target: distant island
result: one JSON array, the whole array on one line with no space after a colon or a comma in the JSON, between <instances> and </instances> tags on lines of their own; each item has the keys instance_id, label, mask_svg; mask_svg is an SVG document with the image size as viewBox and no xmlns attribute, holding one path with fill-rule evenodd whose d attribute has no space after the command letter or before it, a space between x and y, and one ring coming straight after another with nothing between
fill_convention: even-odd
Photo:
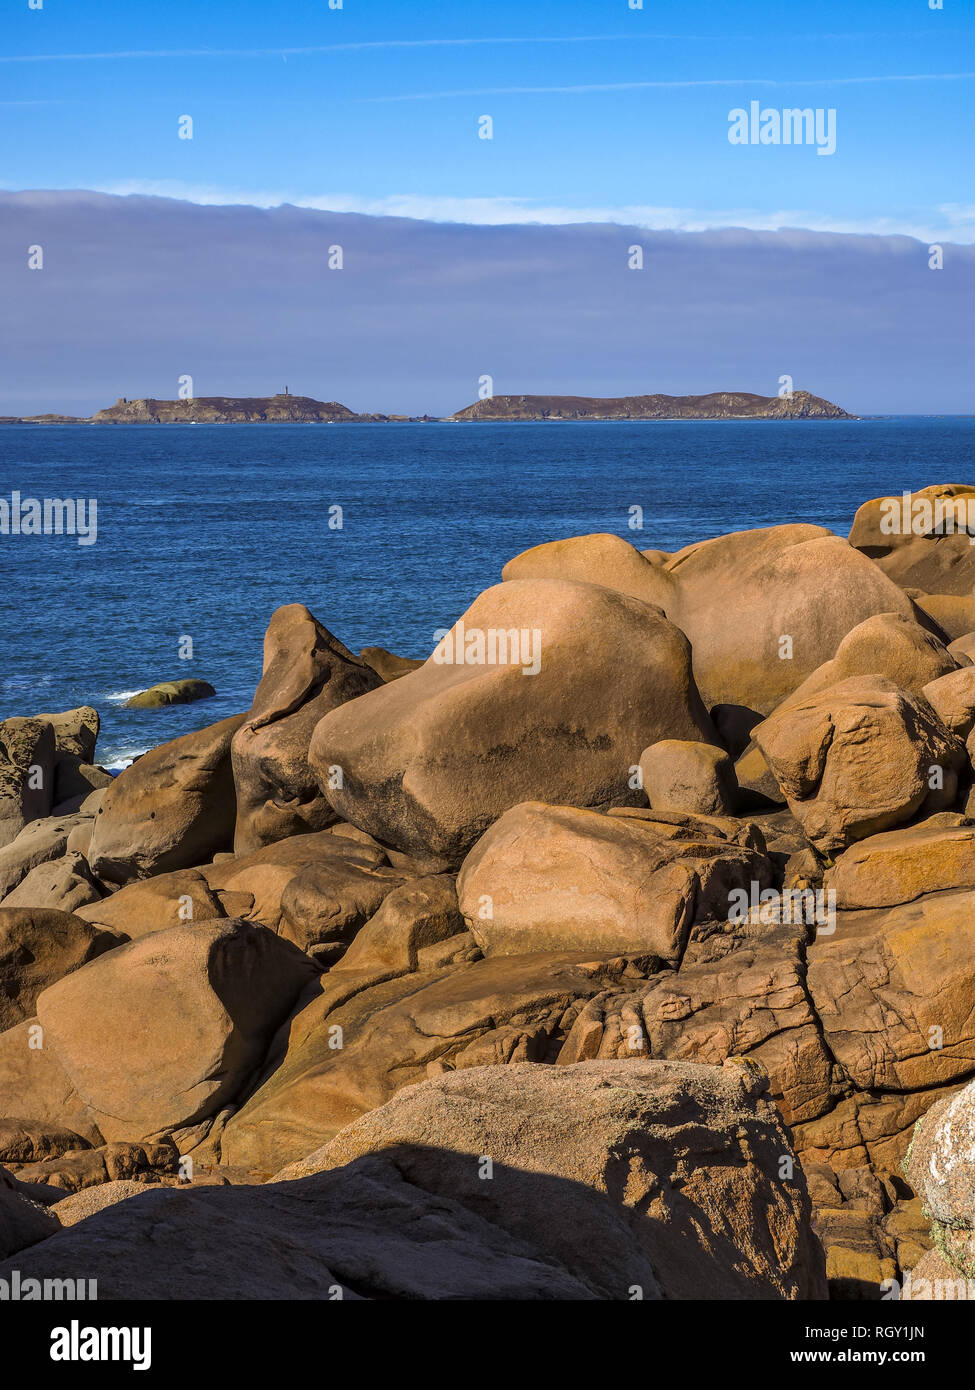
<instances>
[{"instance_id":1,"label":"distant island","mask_svg":"<svg viewBox=\"0 0 975 1390\"><path fill-rule=\"evenodd\" d=\"M171 400L122 398L88 418L51 414L0 418L0 424L22 424L317 423L327 424L405 422L579 421L771 419L855 419L835 404L801 390L788 397L767 397L743 392L722 392L693 396L648 395L610 398L528 395L487 397L447 417L355 413L339 402L324 402L304 396L293 396L286 392L267 397L239 398L219 396Z\"/></svg>"},{"instance_id":2,"label":"distant island","mask_svg":"<svg viewBox=\"0 0 975 1390\"><path fill-rule=\"evenodd\" d=\"M628 420L810 419L855 419L837 405L804 391L798 391L787 397L767 397L743 392L719 392L702 395L673 396L660 394L611 398L594 398L571 396L495 396L480 400L452 416L455 421Z\"/></svg>"},{"instance_id":3,"label":"distant island","mask_svg":"<svg viewBox=\"0 0 975 1390\"><path fill-rule=\"evenodd\" d=\"M319 401L308 397L285 394L257 398L199 397L172 400L119 398L113 406L98 411L90 417L72 417L57 415L43 415L6 419L6 423L80 423L105 424L183 423L345 423L405 420L410 417L375 414L357 414L340 403Z\"/></svg>"}]
</instances>

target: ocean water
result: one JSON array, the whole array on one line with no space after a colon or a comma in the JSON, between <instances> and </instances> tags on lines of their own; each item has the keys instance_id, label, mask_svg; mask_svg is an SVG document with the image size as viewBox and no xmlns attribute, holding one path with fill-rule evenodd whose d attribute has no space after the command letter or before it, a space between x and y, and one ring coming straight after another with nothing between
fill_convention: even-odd
<instances>
[{"instance_id":1,"label":"ocean water","mask_svg":"<svg viewBox=\"0 0 975 1390\"><path fill-rule=\"evenodd\" d=\"M788 522L813 522L845 535L860 501L936 483L971 481L975 417L900 418L844 422L584 423L457 425L0 426L0 498L97 498L97 544L81 547L74 536L0 536L0 718L93 704L103 717L98 761L117 768L144 749L249 707L261 671L262 636L272 611L281 604L300 601L355 652L367 644L422 658L481 590L498 581L505 561L535 543L591 532L616 532L639 547L670 550L723 532ZM218 696L195 705L150 711L124 710L126 696L156 682L188 676L210 680ZM193 638L194 660L179 659L180 640ZM628 526L634 505L643 508L643 530ZM328 526L333 506L342 508L342 529Z\"/></svg>"}]
</instances>

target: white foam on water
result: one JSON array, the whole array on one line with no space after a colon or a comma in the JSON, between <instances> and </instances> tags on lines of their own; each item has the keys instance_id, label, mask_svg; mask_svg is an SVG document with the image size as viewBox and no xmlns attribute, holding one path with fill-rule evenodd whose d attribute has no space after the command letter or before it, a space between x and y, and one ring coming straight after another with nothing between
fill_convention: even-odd
<instances>
[{"instance_id":1,"label":"white foam on water","mask_svg":"<svg viewBox=\"0 0 975 1390\"><path fill-rule=\"evenodd\" d=\"M122 750L114 755L111 761L101 763L105 770L115 773L122 771L138 757L150 751L150 746Z\"/></svg>"},{"instance_id":2,"label":"white foam on water","mask_svg":"<svg viewBox=\"0 0 975 1390\"><path fill-rule=\"evenodd\" d=\"M141 688L136 688L131 690L106 693L95 698L117 704L123 704L135 695L142 693Z\"/></svg>"}]
</instances>

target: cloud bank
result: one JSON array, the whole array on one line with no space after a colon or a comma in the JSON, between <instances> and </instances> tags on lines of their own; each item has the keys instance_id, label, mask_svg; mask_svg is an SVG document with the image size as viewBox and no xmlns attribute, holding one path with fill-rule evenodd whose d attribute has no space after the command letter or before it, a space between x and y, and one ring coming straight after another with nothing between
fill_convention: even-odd
<instances>
[{"instance_id":1,"label":"cloud bank","mask_svg":"<svg viewBox=\"0 0 975 1390\"><path fill-rule=\"evenodd\" d=\"M626 394L734 389L774 394L780 375L857 413L971 412L967 302L975 286L975 246L944 244L944 270L928 269L928 244L905 236L839 234L806 230L656 230L607 222L467 224L286 206L209 205L159 197L78 192L0 193L0 288L7 330L0 346L0 413L89 412L122 396L175 397L180 376L191 374L196 395L262 395L284 388L369 411L445 414L469 404L486 374L498 393ZM28 270L28 248L42 245L44 269ZM643 270L628 268L633 245L643 248ZM343 269L329 269L336 245L342 248Z\"/></svg>"}]
</instances>

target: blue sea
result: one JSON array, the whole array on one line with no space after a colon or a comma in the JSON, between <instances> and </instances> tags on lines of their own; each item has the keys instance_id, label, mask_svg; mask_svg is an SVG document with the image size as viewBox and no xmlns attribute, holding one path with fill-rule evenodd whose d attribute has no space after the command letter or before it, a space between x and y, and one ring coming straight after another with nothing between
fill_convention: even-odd
<instances>
[{"instance_id":1,"label":"blue sea","mask_svg":"<svg viewBox=\"0 0 975 1390\"><path fill-rule=\"evenodd\" d=\"M273 609L285 603L302 602L353 651L376 644L406 656L428 656L437 630L451 625L480 590L498 581L505 560L539 542L591 532L614 532L642 548L672 549L728 531L799 521L822 524L845 536L860 501L934 483L971 481L975 417L901 417L844 422L582 423L295 425L0 426L0 496L97 498L97 544L85 547L72 536L0 536L0 718L93 704L103 717L97 760L116 769L144 749L249 707L261 671L262 636ZM188 676L209 680L219 693L203 703L154 711L125 711L127 696L156 682ZM193 639L193 661L178 658L183 636ZM631 507L643 508L643 530L630 529ZM342 529L329 526L333 507L341 507Z\"/></svg>"}]
</instances>

